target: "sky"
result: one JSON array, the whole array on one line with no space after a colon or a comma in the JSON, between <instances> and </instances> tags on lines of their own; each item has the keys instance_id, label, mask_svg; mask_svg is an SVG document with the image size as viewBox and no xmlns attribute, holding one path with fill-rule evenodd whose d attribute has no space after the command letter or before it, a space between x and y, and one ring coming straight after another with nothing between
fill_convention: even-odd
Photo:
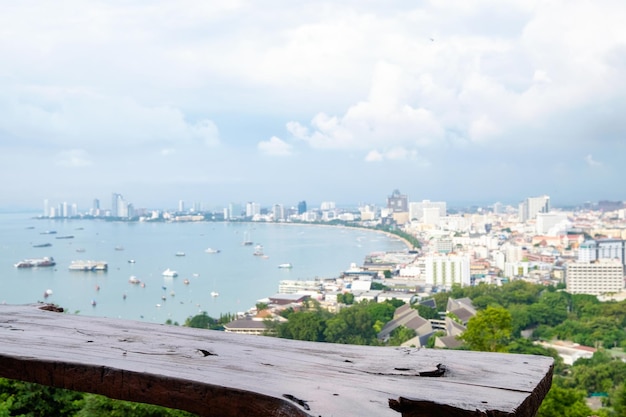
<instances>
[{"instance_id":1,"label":"sky","mask_svg":"<svg viewBox=\"0 0 626 417\"><path fill-rule=\"evenodd\" d=\"M43 201L75 203L87 209L97 197L105 207L115 191L138 207L176 207L179 200L218 206L231 202L294 205L305 199L311 207L321 202L382 204L396 188L412 201L425 200L489 204L497 201L514 204L529 196L550 195L553 206L600 200L626 200L624 181L626 171L626 3L621 0L495 0L369 1L234 0L219 2L199 0L59 1L0 1L0 207L42 207Z\"/></svg>"}]
</instances>

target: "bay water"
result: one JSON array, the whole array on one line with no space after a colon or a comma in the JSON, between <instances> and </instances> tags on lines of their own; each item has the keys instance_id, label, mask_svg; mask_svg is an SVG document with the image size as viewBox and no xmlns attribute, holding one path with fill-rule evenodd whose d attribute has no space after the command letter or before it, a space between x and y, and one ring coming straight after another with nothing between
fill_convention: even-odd
<instances>
[{"instance_id":1,"label":"bay water","mask_svg":"<svg viewBox=\"0 0 626 417\"><path fill-rule=\"evenodd\" d=\"M27 304L42 301L58 304L71 314L111 317L162 323L168 320L182 324L187 318L205 311L212 317L245 311L254 306L259 300L277 293L279 282L286 279L307 280L317 278L336 278L353 263L360 265L367 254L379 251L401 251L407 248L399 238L369 230L331 226L290 224L215 222L173 222L169 223L115 222L93 219L37 219L28 213L0 213L0 303ZM107 261L108 270L99 272L71 271L68 266L75 260ZM41 258L46 256L53 257L56 263L55 267L15 268L15 263L27 258ZM176 277L163 277L163 271L169 268L179 273ZM256 246L261 245L264 256L253 256ZM291 263L293 268L278 268L283 263ZM133 276L142 284L133 284L128 280ZM242 245L245 239L251 240L254 245ZM220 253L207 253L209 247ZM33 247L47 243L52 245L47 247Z\"/></svg>"}]
</instances>

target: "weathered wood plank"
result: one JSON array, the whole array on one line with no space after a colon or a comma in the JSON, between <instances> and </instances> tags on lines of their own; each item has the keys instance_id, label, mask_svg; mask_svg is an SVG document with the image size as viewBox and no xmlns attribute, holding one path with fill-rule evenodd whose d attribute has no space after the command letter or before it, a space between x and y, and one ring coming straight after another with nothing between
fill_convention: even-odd
<instances>
[{"instance_id":1,"label":"weathered wood plank","mask_svg":"<svg viewBox=\"0 0 626 417\"><path fill-rule=\"evenodd\" d=\"M186 410L202 416L399 416L492 416L533 417L551 384L553 361L550 357L425 349L353 346L294 341L267 337L238 335L221 332L124 320L81 316L40 310L39 306L0 305L0 376L104 395L114 398L156 404Z\"/></svg>"}]
</instances>

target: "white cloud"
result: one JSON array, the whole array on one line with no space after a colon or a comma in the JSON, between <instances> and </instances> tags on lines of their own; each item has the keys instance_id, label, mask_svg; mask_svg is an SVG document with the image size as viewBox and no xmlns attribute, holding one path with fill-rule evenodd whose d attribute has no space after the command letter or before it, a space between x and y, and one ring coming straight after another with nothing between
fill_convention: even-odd
<instances>
[{"instance_id":1,"label":"white cloud","mask_svg":"<svg viewBox=\"0 0 626 417\"><path fill-rule=\"evenodd\" d=\"M218 145L220 141L218 129L214 122L208 119L201 119L196 122L188 121L180 109L165 105L144 105L130 98L97 94L89 90L31 85L10 88L7 95L0 99L0 129L17 138L23 143L33 140L46 142L52 147L83 146L87 143L94 143L100 146L121 147L167 143L173 146L201 144L210 147Z\"/></svg>"},{"instance_id":2,"label":"white cloud","mask_svg":"<svg viewBox=\"0 0 626 417\"><path fill-rule=\"evenodd\" d=\"M590 154L589 154L585 156L585 161L589 167L600 167L604 165L600 162L594 159L592 155Z\"/></svg>"},{"instance_id":3,"label":"white cloud","mask_svg":"<svg viewBox=\"0 0 626 417\"><path fill-rule=\"evenodd\" d=\"M367 154L365 158L365 161L370 162L376 162L383 161L384 159L384 155L378 151L376 150L372 150L367 153Z\"/></svg>"},{"instance_id":4,"label":"white cloud","mask_svg":"<svg viewBox=\"0 0 626 417\"><path fill-rule=\"evenodd\" d=\"M545 71L541 70L536 70L534 73L533 77L533 81L539 83L548 83L552 82L552 81Z\"/></svg>"},{"instance_id":5,"label":"white cloud","mask_svg":"<svg viewBox=\"0 0 626 417\"><path fill-rule=\"evenodd\" d=\"M413 150L409 150L402 147L394 147L384 151L372 150L367 153L364 159L367 162L378 162L386 160L393 161L404 161L406 160L415 161L417 166L424 168L430 166L430 163L424 158L419 155L417 151Z\"/></svg>"},{"instance_id":6,"label":"white cloud","mask_svg":"<svg viewBox=\"0 0 626 417\"><path fill-rule=\"evenodd\" d=\"M257 147L260 152L267 155L274 156L291 156L293 146L285 142L279 138L274 136L275 137L271 137L269 141L262 141L258 143Z\"/></svg>"},{"instance_id":7,"label":"white cloud","mask_svg":"<svg viewBox=\"0 0 626 417\"><path fill-rule=\"evenodd\" d=\"M359 102L348 108L343 116L330 116L322 112L317 114L311 121L311 130L297 122L289 122L287 128L293 135L308 142L311 147L317 149L364 150L380 146L391 148L395 146L402 147L411 147L426 146L443 137L443 129L439 122L431 111L422 107L412 107L408 100L412 92L409 84L413 83L399 67L382 62L378 64L367 100Z\"/></svg>"},{"instance_id":8,"label":"white cloud","mask_svg":"<svg viewBox=\"0 0 626 417\"><path fill-rule=\"evenodd\" d=\"M626 101L626 24L626 2L615 0L498 1L494 0L373 3L344 0L322 3L280 1L271 3L237 1L220 4L185 0L182 6L161 0L93 3L69 0L66 7L38 0L31 2L5 2L0 5L0 55L10 57L0 68L0 156L41 153L48 155L80 149L84 154L66 154L58 160L67 166L94 165L127 152L134 161L120 164L114 174L124 179L142 172L148 180L161 181L171 175L158 167L158 161L167 154L169 167L185 171L189 178L216 178L218 163L222 171L246 154L251 172L257 171L257 155L291 155L295 147L307 162L338 158L331 174L348 178L367 161L391 161L410 168L432 165L444 173L459 167L459 160L471 155L502 162L508 173L528 171L523 158L513 156L538 146L553 159L567 153L572 164L593 149L605 166L617 167L616 158L623 154L608 147L619 144L625 130L621 109ZM293 141L280 139L284 125ZM585 160L591 167L601 163L590 155ZM478 173L467 170L467 182ZM259 144L250 137L270 138ZM398 180L389 171L388 183ZM44 168L55 166L51 159Z\"/></svg>"},{"instance_id":9,"label":"white cloud","mask_svg":"<svg viewBox=\"0 0 626 417\"><path fill-rule=\"evenodd\" d=\"M288 130L295 138L304 140L308 138L309 134L309 129L304 126L301 125L297 122L291 121L286 124L287 131Z\"/></svg>"},{"instance_id":10,"label":"white cloud","mask_svg":"<svg viewBox=\"0 0 626 417\"><path fill-rule=\"evenodd\" d=\"M77 149L62 151L57 154L56 164L63 167L75 168L79 168L91 166L92 162L87 152L83 150Z\"/></svg>"}]
</instances>

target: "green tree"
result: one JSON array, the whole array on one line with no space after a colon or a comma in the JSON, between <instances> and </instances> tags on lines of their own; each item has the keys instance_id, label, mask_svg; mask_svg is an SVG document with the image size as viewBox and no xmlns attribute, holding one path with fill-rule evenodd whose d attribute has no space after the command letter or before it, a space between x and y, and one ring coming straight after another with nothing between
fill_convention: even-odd
<instances>
[{"instance_id":1,"label":"green tree","mask_svg":"<svg viewBox=\"0 0 626 417\"><path fill-rule=\"evenodd\" d=\"M446 336L446 332L441 330L437 330L430 336L427 342L426 347L429 348L434 348L437 337L441 337Z\"/></svg>"},{"instance_id":2,"label":"green tree","mask_svg":"<svg viewBox=\"0 0 626 417\"><path fill-rule=\"evenodd\" d=\"M440 317L438 312L436 308L432 308L432 307L420 304L416 304L411 307L415 309L416 309L421 317L428 320L431 319L439 319Z\"/></svg>"},{"instance_id":3,"label":"green tree","mask_svg":"<svg viewBox=\"0 0 626 417\"><path fill-rule=\"evenodd\" d=\"M74 417L125 417L129 416L138 417L192 417L196 415L180 410L176 410L154 405L127 401L115 400L103 396L92 394L85 394L85 405Z\"/></svg>"},{"instance_id":4,"label":"green tree","mask_svg":"<svg viewBox=\"0 0 626 417\"><path fill-rule=\"evenodd\" d=\"M351 305L354 303L354 295L351 293L343 293L337 295L337 302L342 304Z\"/></svg>"},{"instance_id":5,"label":"green tree","mask_svg":"<svg viewBox=\"0 0 626 417\"><path fill-rule=\"evenodd\" d=\"M327 326L324 332L326 342L336 343L362 345L374 344L376 340L376 333L374 327L374 321L367 311L364 304L357 304L351 307L343 309L336 315L327 321Z\"/></svg>"},{"instance_id":6,"label":"green tree","mask_svg":"<svg viewBox=\"0 0 626 417\"><path fill-rule=\"evenodd\" d=\"M373 290L387 290L390 288L379 282L372 282L370 289Z\"/></svg>"},{"instance_id":7,"label":"green tree","mask_svg":"<svg viewBox=\"0 0 626 417\"><path fill-rule=\"evenodd\" d=\"M202 312L201 314L193 316L194 317L188 318L185 322L185 326L194 328L207 329L211 328L213 325L217 324L216 320L208 316L207 312Z\"/></svg>"},{"instance_id":8,"label":"green tree","mask_svg":"<svg viewBox=\"0 0 626 417\"><path fill-rule=\"evenodd\" d=\"M290 315L288 321L277 326L277 335L282 338L286 338L298 340L315 341L320 342L324 341L324 332L326 328L326 320L319 312L298 312Z\"/></svg>"},{"instance_id":9,"label":"green tree","mask_svg":"<svg viewBox=\"0 0 626 417\"><path fill-rule=\"evenodd\" d=\"M501 307L488 307L484 310L478 311L476 315L468 320L467 329L460 337L471 350L495 352L503 352L510 341L512 333L512 321L511 314L505 309Z\"/></svg>"},{"instance_id":10,"label":"green tree","mask_svg":"<svg viewBox=\"0 0 626 417\"><path fill-rule=\"evenodd\" d=\"M82 408L83 404L83 394L78 392L31 383L6 379L0 379L0 412L6 415L17 416L36 417L59 416L72 416Z\"/></svg>"},{"instance_id":11,"label":"green tree","mask_svg":"<svg viewBox=\"0 0 626 417\"><path fill-rule=\"evenodd\" d=\"M404 326L400 326L395 329L391 332L390 338L387 345L394 346L399 346L403 343L415 337L417 333L412 329Z\"/></svg>"},{"instance_id":12,"label":"green tree","mask_svg":"<svg viewBox=\"0 0 626 417\"><path fill-rule=\"evenodd\" d=\"M592 415L592 410L585 404L585 395L584 391L568 388L564 388L553 384L553 385L538 410L537 417L587 417Z\"/></svg>"},{"instance_id":13,"label":"green tree","mask_svg":"<svg viewBox=\"0 0 626 417\"><path fill-rule=\"evenodd\" d=\"M612 404L615 412L617 416L626 416L626 383L623 383L616 387L613 396L612 395L613 400Z\"/></svg>"},{"instance_id":14,"label":"green tree","mask_svg":"<svg viewBox=\"0 0 626 417\"><path fill-rule=\"evenodd\" d=\"M387 301L380 303L374 301L370 302L365 301L360 303L360 307L364 308L368 314L374 322L379 321L386 323L392 319L396 308L395 304L391 301Z\"/></svg>"}]
</instances>

